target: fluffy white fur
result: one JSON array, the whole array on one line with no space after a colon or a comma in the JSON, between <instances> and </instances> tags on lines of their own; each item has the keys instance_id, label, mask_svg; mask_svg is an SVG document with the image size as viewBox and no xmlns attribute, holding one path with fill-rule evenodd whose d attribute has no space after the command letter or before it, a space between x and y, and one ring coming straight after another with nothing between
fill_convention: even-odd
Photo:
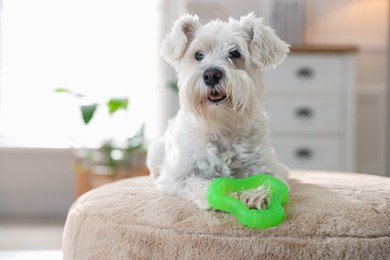
<instances>
[{"instance_id":1,"label":"fluffy white fur","mask_svg":"<svg viewBox=\"0 0 390 260\"><path fill-rule=\"evenodd\" d=\"M160 190L189 198L202 208L208 208L207 199L207 189L211 181L218 177L247 177L255 173L266 173L271 174L286 182L288 169L279 163L270 144L269 132L267 126L267 117L262 108L263 90L262 69L273 67L282 62L289 50L289 46L278 38L272 29L264 24L262 19L250 14L238 20L231 19L227 22L216 20L202 26L197 16L186 15L181 17L174 25L171 32L164 40L161 51L162 56L174 67L178 74L179 96L181 107L176 117L170 121L164 136L149 146L147 163L156 184ZM205 84L204 73L211 68L216 68L222 72L222 77L217 86L211 87ZM267 198L262 190L258 192L249 191L240 198L246 203L252 203L259 196L257 208L261 208ZM222 102L211 102L209 98L226 97ZM232 57L233 50L239 51L239 57ZM202 53L202 60L195 59L196 53Z\"/></svg>"}]
</instances>

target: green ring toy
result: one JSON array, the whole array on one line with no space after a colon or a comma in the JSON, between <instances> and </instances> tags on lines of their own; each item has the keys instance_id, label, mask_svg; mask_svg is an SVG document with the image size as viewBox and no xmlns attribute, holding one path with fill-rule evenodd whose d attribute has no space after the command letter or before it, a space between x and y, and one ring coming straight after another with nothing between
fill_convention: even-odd
<instances>
[{"instance_id":1,"label":"green ring toy","mask_svg":"<svg viewBox=\"0 0 390 260\"><path fill-rule=\"evenodd\" d=\"M250 177L241 179L227 178L216 178L210 185L208 191L208 203L212 208L228 212L235 216L243 225L253 228L270 228L278 225L284 220L284 210L282 205L286 203L288 198L288 186L275 177L265 174L257 174ZM268 208L266 210L250 209L241 201L228 195L229 192L240 192L261 186L262 185L270 191L270 199Z\"/></svg>"}]
</instances>

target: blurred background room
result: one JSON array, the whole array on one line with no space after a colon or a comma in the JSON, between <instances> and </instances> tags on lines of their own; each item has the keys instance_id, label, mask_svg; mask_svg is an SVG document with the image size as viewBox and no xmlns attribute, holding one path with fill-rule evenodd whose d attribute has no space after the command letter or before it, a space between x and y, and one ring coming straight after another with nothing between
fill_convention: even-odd
<instances>
[{"instance_id":1,"label":"blurred background room","mask_svg":"<svg viewBox=\"0 0 390 260\"><path fill-rule=\"evenodd\" d=\"M291 168L354 172L390 176L390 56L389 49L390 35L389 2L385 0L167 0L144 1L105 0L1 0L0 22L1 36L0 75L0 259L10 259L40 251L46 251L47 259L61 258L61 242L62 230L68 210L77 197L88 190L119 179L149 174L144 166L148 143L162 134L169 118L175 115L179 107L174 70L158 55L161 41L176 19L183 13L197 14L202 22L217 19L237 18L251 12L263 17L282 39L291 45L291 51L286 61L277 68L264 71L265 89L265 109L269 116L273 145L280 160Z\"/></svg>"}]
</instances>

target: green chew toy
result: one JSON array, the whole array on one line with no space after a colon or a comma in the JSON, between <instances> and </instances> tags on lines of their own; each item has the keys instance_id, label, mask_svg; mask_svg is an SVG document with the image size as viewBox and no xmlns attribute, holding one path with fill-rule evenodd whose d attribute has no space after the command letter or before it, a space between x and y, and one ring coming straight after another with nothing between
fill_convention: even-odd
<instances>
[{"instance_id":1,"label":"green chew toy","mask_svg":"<svg viewBox=\"0 0 390 260\"><path fill-rule=\"evenodd\" d=\"M275 177L265 174L257 174L250 177L241 179L227 178L218 178L213 181L209 187L208 192L208 203L212 208L228 212L234 215L244 225L253 228L269 228L280 224L284 218L284 210L282 205L285 204L288 198L288 186ZM228 195L229 192L240 192L258 187L263 185L263 186L270 191L270 199L268 208L264 210L250 209L241 201Z\"/></svg>"}]
</instances>

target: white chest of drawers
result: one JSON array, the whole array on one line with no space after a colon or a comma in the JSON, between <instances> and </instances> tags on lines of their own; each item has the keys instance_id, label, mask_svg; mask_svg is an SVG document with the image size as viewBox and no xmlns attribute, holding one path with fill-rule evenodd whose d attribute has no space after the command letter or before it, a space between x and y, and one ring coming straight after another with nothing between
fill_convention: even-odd
<instances>
[{"instance_id":1,"label":"white chest of drawers","mask_svg":"<svg viewBox=\"0 0 390 260\"><path fill-rule=\"evenodd\" d=\"M292 51L283 63L273 70L268 70L264 72L265 93L264 108L268 115L272 139L272 144L280 161L291 168L312 169L342 171L353 171L355 166L355 124L354 115L355 109L354 48L329 48L303 47Z\"/></svg>"}]
</instances>

